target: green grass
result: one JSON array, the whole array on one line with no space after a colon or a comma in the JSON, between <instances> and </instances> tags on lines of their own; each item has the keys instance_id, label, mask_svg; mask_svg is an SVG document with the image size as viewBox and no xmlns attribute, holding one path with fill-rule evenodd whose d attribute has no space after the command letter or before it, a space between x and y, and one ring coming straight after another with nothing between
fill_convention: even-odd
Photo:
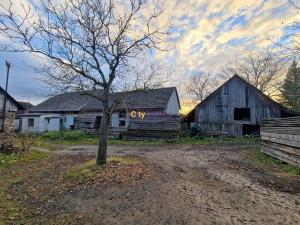
<instances>
[{"instance_id":1,"label":"green grass","mask_svg":"<svg viewBox=\"0 0 300 225\"><path fill-rule=\"evenodd\" d=\"M0 154L0 184L1 182L0 189L0 224L28 224L28 223L20 220L20 216L22 215L22 208L17 204L19 203L15 201L7 194L10 187L15 183L19 182L22 178L23 168L22 170L23 163L30 163L48 157L49 153L42 152L36 151L31 151L21 154L12 154L8 155L4 154ZM21 172L17 176L12 174Z\"/></svg>"},{"instance_id":2,"label":"green grass","mask_svg":"<svg viewBox=\"0 0 300 225\"><path fill-rule=\"evenodd\" d=\"M71 169L67 172L66 177L72 181L81 182L86 182L96 177L97 173L106 166L107 166L107 164L99 167L96 164L95 160L91 160L89 161L84 163ZM111 162L120 163L126 165L132 165L139 162L138 161L138 160L131 157L126 157L112 156L107 159L108 165Z\"/></svg>"},{"instance_id":3,"label":"green grass","mask_svg":"<svg viewBox=\"0 0 300 225\"><path fill-rule=\"evenodd\" d=\"M16 218L18 218L20 210L16 203L9 199L4 191L0 189L0 208L1 214L6 215L2 217L0 217L0 223L3 224L14 224L11 222L14 222Z\"/></svg>"},{"instance_id":4,"label":"green grass","mask_svg":"<svg viewBox=\"0 0 300 225\"><path fill-rule=\"evenodd\" d=\"M172 140L154 140L138 141L116 140L109 140L108 142L109 144L124 145L140 145L144 144L155 145L167 145L171 144L178 145L199 144L249 144L253 143L257 144L261 141L259 137L208 137L202 136L204 137L180 137L176 139Z\"/></svg>"},{"instance_id":5,"label":"green grass","mask_svg":"<svg viewBox=\"0 0 300 225\"><path fill-rule=\"evenodd\" d=\"M21 155L15 154L5 155L7 154L1 154L0 152L0 167L3 166L7 167L14 164L19 161L20 161L21 157Z\"/></svg>"},{"instance_id":6,"label":"green grass","mask_svg":"<svg viewBox=\"0 0 300 225\"><path fill-rule=\"evenodd\" d=\"M91 160L79 166L77 166L68 171L66 175L67 178L73 181L81 182L85 182L89 180L94 177L95 177L99 168L96 165L94 160Z\"/></svg>"},{"instance_id":7,"label":"green grass","mask_svg":"<svg viewBox=\"0 0 300 225\"><path fill-rule=\"evenodd\" d=\"M250 162L254 164L254 165L267 170L272 170L275 168L279 169L281 173L282 173L288 176L295 177L300 177L300 169L299 167L294 165L288 164L268 155L259 151L260 150L255 150L247 153L246 158L250 160Z\"/></svg>"},{"instance_id":8,"label":"green grass","mask_svg":"<svg viewBox=\"0 0 300 225\"><path fill-rule=\"evenodd\" d=\"M29 153L21 154L16 154L14 153L9 155L3 154L0 153L0 168L3 167L9 167L19 162L27 161L29 162L44 158L48 156L50 154L46 152L34 151L30 151Z\"/></svg>"},{"instance_id":9,"label":"green grass","mask_svg":"<svg viewBox=\"0 0 300 225\"><path fill-rule=\"evenodd\" d=\"M249 144L253 143L257 144L261 140L257 137L253 137L249 136L249 137L213 137L180 137L176 139L172 140L157 140L135 141L113 139L109 139L108 142L109 145L166 145L172 144L176 145L187 144ZM47 132L40 135L36 137L35 147L40 147L45 148L51 150L56 150L61 145L96 145L100 142L98 136L91 136L86 134L81 131L62 131L58 132Z\"/></svg>"}]
</instances>

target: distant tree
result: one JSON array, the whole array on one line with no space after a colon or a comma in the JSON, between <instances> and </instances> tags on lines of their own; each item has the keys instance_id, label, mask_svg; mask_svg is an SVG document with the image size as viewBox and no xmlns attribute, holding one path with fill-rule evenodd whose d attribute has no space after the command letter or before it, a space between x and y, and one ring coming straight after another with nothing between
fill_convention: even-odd
<instances>
[{"instance_id":1,"label":"distant tree","mask_svg":"<svg viewBox=\"0 0 300 225\"><path fill-rule=\"evenodd\" d=\"M215 89L216 89L219 83L215 77L213 77L211 73L203 72L202 72L197 75L193 76L191 76L185 85L185 89L186 93L192 96L194 101L197 102L202 101Z\"/></svg>"},{"instance_id":2,"label":"distant tree","mask_svg":"<svg viewBox=\"0 0 300 225\"><path fill-rule=\"evenodd\" d=\"M106 164L107 150L107 141L112 112L121 102L120 97L110 102L109 97L111 92L121 86L125 87L132 78L130 71L139 60L145 62L146 57L152 52L166 49L167 27L160 26L158 19L164 11L162 2L142 0L63 0L59 1L41 0L41 6L36 4L34 9L29 6L24 5L22 15L18 14L12 0L6 5L0 2L0 35L11 42L1 47L3 51L18 52L28 52L42 57L49 62L43 70L48 72L49 82L54 88L59 87L63 90L75 89L100 101L103 107L103 113L101 122L98 152L96 159L97 165ZM136 85L155 84L147 79L144 83L139 78Z\"/></svg>"},{"instance_id":3,"label":"distant tree","mask_svg":"<svg viewBox=\"0 0 300 225\"><path fill-rule=\"evenodd\" d=\"M282 90L281 90L283 98L284 103L293 110L300 111L300 69L297 65L296 61L294 60L288 70L286 78L282 86Z\"/></svg>"},{"instance_id":4,"label":"distant tree","mask_svg":"<svg viewBox=\"0 0 300 225\"><path fill-rule=\"evenodd\" d=\"M234 62L231 62L228 66L224 67L221 73L223 77L227 79L231 77L235 74L240 76L247 81L266 94L272 97L278 95L278 90L281 85L282 81L282 74L284 73L285 63L278 55L268 50L267 51L259 53L238 59Z\"/></svg>"}]
</instances>

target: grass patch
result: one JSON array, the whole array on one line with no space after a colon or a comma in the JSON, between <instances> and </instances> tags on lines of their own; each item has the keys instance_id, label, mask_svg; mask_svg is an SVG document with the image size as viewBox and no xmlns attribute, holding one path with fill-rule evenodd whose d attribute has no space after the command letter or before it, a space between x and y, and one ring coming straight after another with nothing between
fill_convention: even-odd
<instances>
[{"instance_id":1,"label":"grass patch","mask_svg":"<svg viewBox=\"0 0 300 225\"><path fill-rule=\"evenodd\" d=\"M14 153L9 155L3 154L0 153L0 167L9 167L19 162L25 161L29 162L37 160L48 157L49 153L45 152L35 151L30 151L30 152L23 154L18 154Z\"/></svg>"},{"instance_id":2,"label":"grass patch","mask_svg":"<svg viewBox=\"0 0 300 225\"><path fill-rule=\"evenodd\" d=\"M131 157L124 157L116 156L112 156L107 159L108 163L112 162L119 163L127 165L131 165L140 162L136 159Z\"/></svg>"},{"instance_id":3,"label":"grass patch","mask_svg":"<svg viewBox=\"0 0 300 225\"><path fill-rule=\"evenodd\" d=\"M131 140L127 140L109 139L108 142L109 145L167 145L172 144L176 145L197 144L257 144L261 141L259 137L246 136L244 137L206 137L180 137L176 139L172 140L149 140L143 141ZM40 135L36 137L35 147L40 147L45 148L50 150L54 150L59 149L60 145L96 145L100 142L98 136L92 136L85 133L81 131L60 131L58 132L47 132Z\"/></svg>"},{"instance_id":4,"label":"grass patch","mask_svg":"<svg viewBox=\"0 0 300 225\"><path fill-rule=\"evenodd\" d=\"M14 224L11 222L15 221L16 218L18 218L20 210L18 206L13 201L9 199L4 191L0 189L0 209L1 213L0 215L2 215L0 218L0 223L3 224Z\"/></svg>"},{"instance_id":5,"label":"grass patch","mask_svg":"<svg viewBox=\"0 0 300 225\"><path fill-rule=\"evenodd\" d=\"M128 166L133 165L139 162L138 160L131 157L126 157L112 156L107 159L107 164L99 167L96 164L95 160L91 160L73 168L68 171L66 175L66 178L79 183L86 182L93 180L98 174L110 166L110 164L117 164L126 165ZM113 176L113 174L107 174L106 172L106 175L111 176Z\"/></svg>"},{"instance_id":6,"label":"grass patch","mask_svg":"<svg viewBox=\"0 0 300 225\"><path fill-rule=\"evenodd\" d=\"M46 158L50 155L49 154L48 152L35 151L31 151L27 154L26 154L22 157L22 161L31 162L37 160L44 159L42 158Z\"/></svg>"},{"instance_id":7,"label":"grass patch","mask_svg":"<svg viewBox=\"0 0 300 225\"><path fill-rule=\"evenodd\" d=\"M0 166L4 166L7 167L14 164L19 161L20 161L21 157L21 155L17 154L14 153L9 155L3 154L0 153Z\"/></svg>"},{"instance_id":8,"label":"grass patch","mask_svg":"<svg viewBox=\"0 0 300 225\"><path fill-rule=\"evenodd\" d=\"M27 152L18 154L12 154L8 155L4 154L0 154L0 184L1 182L0 189L0 224L29 224L19 218L25 218L23 214L23 207L19 206L19 201L14 200L13 197L8 194L11 186L16 183L23 179L27 174L25 173L26 169L23 169L30 165L34 165L31 163L47 157L48 157L49 153L42 152L36 151Z\"/></svg>"},{"instance_id":9,"label":"grass patch","mask_svg":"<svg viewBox=\"0 0 300 225\"><path fill-rule=\"evenodd\" d=\"M91 160L79 166L77 166L74 168L73 168L67 172L66 177L72 181L83 182L87 181L96 176L97 172L99 168L95 165L95 160Z\"/></svg>"},{"instance_id":10,"label":"grass patch","mask_svg":"<svg viewBox=\"0 0 300 225\"><path fill-rule=\"evenodd\" d=\"M58 145L97 145L98 143L98 137L89 135L81 131L55 131L51 132L47 132L43 133L40 135L36 136L34 147L46 148L47 149L51 151L56 150Z\"/></svg>"},{"instance_id":11,"label":"grass patch","mask_svg":"<svg viewBox=\"0 0 300 225\"><path fill-rule=\"evenodd\" d=\"M246 157L250 162L256 166L268 170L272 170L276 169L280 171L282 173L288 176L295 177L300 177L300 169L299 167L294 165L288 164L268 155L264 153L257 149L256 150L247 152Z\"/></svg>"},{"instance_id":12,"label":"grass patch","mask_svg":"<svg viewBox=\"0 0 300 225\"><path fill-rule=\"evenodd\" d=\"M41 134L40 136L42 139L55 140L61 139L62 140L73 140L84 139L90 136L87 135L87 134L81 131L53 131L49 132L46 132Z\"/></svg>"}]
</instances>

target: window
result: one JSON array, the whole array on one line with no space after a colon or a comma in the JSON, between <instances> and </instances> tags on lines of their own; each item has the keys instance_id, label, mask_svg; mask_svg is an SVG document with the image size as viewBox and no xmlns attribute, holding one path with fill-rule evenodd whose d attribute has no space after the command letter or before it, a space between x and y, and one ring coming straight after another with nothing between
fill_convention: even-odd
<instances>
[{"instance_id":1,"label":"window","mask_svg":"<svg viewBox=\"0 0 300 225\"><path fill-rule=\"evenodd\" d=\"M234 120L250 121L251 116L250 113L250 108L234 108Z\"/></svg>"},{"instance_id":2,"label":"window","mask_svg":"<svg viewBox=\"0 0 300 225\"><path fill-rule=\"evenodd\" d=\"M125 127L126 122L124 121L126 120L119 120L119 127Z\"/></svg>"},{"instance_id":3,"label":"window","mask_svg":"<svg viewBox=\"0 0 300 225\"><path fill-rule=\"evenodd\" d=\"M33 118L29 118L28 121L28 127L34 127L34 119Z\"/></svg>"}]
</instances>

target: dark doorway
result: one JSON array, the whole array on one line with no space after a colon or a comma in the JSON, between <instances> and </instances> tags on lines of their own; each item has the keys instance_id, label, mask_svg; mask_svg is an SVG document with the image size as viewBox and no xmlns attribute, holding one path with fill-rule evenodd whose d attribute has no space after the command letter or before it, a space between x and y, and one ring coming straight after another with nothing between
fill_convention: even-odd
<instances>
[{"instance_id":1,"label":"dark doorway","mask_svg":"<svg viewBox=\"0 0 300 225\"><path fill-rule=\"evenodd\" d=\"M101 116L96 116L95 122L94 125L94 129L100 129L100 126L102 118Z\"/></svg>"},{"instance_id":2,"label":"dark doorway","mask_svg":"<svg viewBox=\"0 0 300 225\"><path fill-rule=\"evenodd\" d=\"M243 134L244 135L259 135L260 133L260 127L261 126L257 125L243 124L242 130Z\"/></svg>"},{"instance_id":3,"label":"dark doorway","mask_svg":"<svg viewBox=\"0 0 300 225\"><path fill-rule=\"evenodd\" d=\"M234 108L234 120L249 121L250 121L251 116L250 109L251 108Z\"/></svg>"},{"instance_id":4,"label":"dark doorway","mask_svg":"<svg viewBox=\"0 0 300 225\"><path fill-rule=\"evenodd\" d=\"M60 119L60 131L64 130L64 124L63 119Z\"/></svg>"}]
</instances>

